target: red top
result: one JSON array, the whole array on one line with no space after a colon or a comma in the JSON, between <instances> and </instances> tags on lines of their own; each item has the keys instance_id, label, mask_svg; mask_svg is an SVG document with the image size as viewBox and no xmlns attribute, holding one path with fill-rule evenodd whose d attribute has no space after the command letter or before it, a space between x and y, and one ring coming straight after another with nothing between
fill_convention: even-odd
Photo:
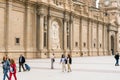
<instances>
[{"instance_id":1,"label":"red top","mask_svg":"<svg viewBox=\"0 0 120 80\"><path fill-rule=\"evenodd\" d=\"M16 64L14 63L15 64L10 64L10 73L16 73Z\"/></svg>"}]
</instances>

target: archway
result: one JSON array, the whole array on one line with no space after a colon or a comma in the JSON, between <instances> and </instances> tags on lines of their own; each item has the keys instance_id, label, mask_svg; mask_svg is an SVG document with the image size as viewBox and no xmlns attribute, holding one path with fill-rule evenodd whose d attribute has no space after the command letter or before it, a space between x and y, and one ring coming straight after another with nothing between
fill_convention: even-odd
<instances>
[{"instance_id":1,"label":"archway","mask_svg":"<svg viewBox=\"0 0 120 80\"><path fill-rule=\"evenodd\" d=\"M111 50L113 56L114 54L114 38L115 37L111 36Z\"/></svg>"}]
</instances>

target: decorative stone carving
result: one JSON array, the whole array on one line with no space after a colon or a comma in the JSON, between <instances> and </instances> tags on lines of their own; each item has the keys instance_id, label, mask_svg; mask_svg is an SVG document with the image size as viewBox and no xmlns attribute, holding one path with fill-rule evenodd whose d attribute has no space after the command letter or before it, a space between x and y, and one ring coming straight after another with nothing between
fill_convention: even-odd
<instances>
[{"instance_id":1,"label":"decorative stone carving","mask_svg":"<svg viewBox=\"0 0 120 80\"><path fill-rule=\"evenodd\" d=\"M18 1L25 2L29 0L12 0L14 1Z\"/></svg>"},{"instance_id":2,"label":"decorative stone carving","mask_svg":"<svg viewBox=\"0 0 120 80\"><path fill-rule=\"evenodd\" d=\"M44 15L45 13L45 12L44 8L39 7L37 10L38 15Z\"/></svg>"},{"instance_id":3,"label":"decorative stone carving","mask_svg":"<svg viewBox=\"0 0 120 80\"><path fill-rule=\"evenodd\" d=\"M54 21L53 20L50 31L51 43L51 48L54 49L60 49L60 40L59 27L58 22Z\"/></svg>"}]
</instances>

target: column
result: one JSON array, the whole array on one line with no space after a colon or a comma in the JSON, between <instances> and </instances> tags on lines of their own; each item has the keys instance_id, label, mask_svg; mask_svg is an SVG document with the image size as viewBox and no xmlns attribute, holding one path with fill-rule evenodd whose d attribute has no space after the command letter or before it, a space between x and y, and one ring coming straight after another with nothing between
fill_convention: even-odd
<instances>
[{"instance_id":1,"label":"column","mask_svg":"<svg viewBox=\"0 0 120 80\"><path fill-rule=\"evenodd\" d=\"M87 47L88 51L88 56L90 56L90 20L88 18L88 22L87 31L87 45L88 43Z\"/></svg>"},{"instance_id":2,"label":"column","mask_svg":"<svg viewBox=\"0 0 120 80\"><path fill-rule=\"evenodd\" d=\"M8 0L10 1L6 1L6 24L4 33L5 35L5 40L4 38L5 42L4 40L5 48L5 54L8 54L9 42L10 38L9 37L9 28L11 27L12 23L11 21L12 17L12 0Z\"/></svg>"},{"instance_id":3,"label":"column","mask_svg":"<svg viewBox=\"0 0 120 80\"><path fill-rule=\"evenodd\" d=\"M48 50L48 57L50 57L51 48L51 44L50 33L51 21L51 17L52 16L48 15L48 22L47 31L47 35L48 39L47 37Z\"/></svg>"},{"instance_id":4,"label":"column","mask_svg":"<svg viewBox=\"0 0 120 80\"><path fill-rule=\"evenodd\" d=\"M99 53L99 22L97 22L97 55L101 55Z\"/></svg>"},{"instance_id":5,"label":"column","mask_svg":"<svg viewBox=\"0 0 120 80\"><path fill-rule=\"evenodd\" d=\"M64 43L63 48L66 53L67 47L67 22L64 18L64 22L63 20L64 24L63 28L64 32L63 37L64 35L63 40L64 38Z\"/></svg>"},{"instance_id":6,"label":"column","mask_svg":"<svg viewBox=\"0 0 120 80\"><path fill-rule=\"evenodd\" d=\"M119 44L117 38L118 40L118 31L115 31L115 41L114 41L115 43L114 47L115 45L115 52L120 50L118 50L118 46Z\"/></svg>"},{"instance_id":7,"label":"column","mask_svg":"<svg viewBox=\"0 0 120 80\"><path fill-rule=\"evenodd\" d=\"M93 26L94 21L92 19L91 24L91 54L93 57L93 51L94 53L93 49L94 51L94 43L93 40L94 42L93 37L93 30L94 24Z\"/></svg>"},{"instance_id":8,"label":"column","mask_svg":"<svg viewBox=\"0 0 120 80\"><path fill-rule=\"evenodd\" d=\"M110 49L110 43L111 45L110 40L110 32L108 28L110 27L110 25L106 25L107 29L107 41L106 39L107 43L107 54L110 55L111 54Z\"/></svg>"},{"instance_id":9,"label":"column","mask_svg":"<svg viewBox=\"0 0 120 80\"><path fill-rule=\"evenodd\" d=\"M36 45L35 47L36 43L35 45L36 39L36 30L34 29L36 29L35 25L32 24L35 23L35 19L32 19L33 15L32 14L32 10L28 2L26 2L25 11L25 20L24 33L24 44L25 52L25 56L29 58L31 57L34 58L32 57L37 57L38 55L34 53L36 50Z\"/></svg>"},{"instance_id":10,"label":"column","mask_svg":"<svg viewBox=\"0 0 120 80\"><path fill-rule=\"evenodd\" d=\"M40 29L39 27L40 31L39 29L40 33L39 40L40 48L40 52L43 48L43 36L44 30L43 32L44 28L44 15L42 14L40 14Z\"/></svg>"},{"instance_id":11,"label":"column","mask_svg":"<svg viewBox=\"0 0 120 80\"><path fill-rule=\"evenodd\" d=\"M80 27L79 25L80 29L80 33L79 31L80 37L79 42L80 48L79 46L80 50L80 56L84 55L82 53L82 17L80 17Z\"/></svg>"},{"instance_id":12,"label":"column","mask_svg":"<svg viewBox=\"0 0 120 80\"><path fill-rule=\"evenodd\" d=\"M103 28L102 32L103 30L102 35L102 44L103 42L102 47L103 51L103 55L105 55L105 27L103 23L102 28L103 26L102 30Z\"/></svg>"},{"instance_id":13,"label":"column","mask_svg":"<svg viewBox=\"0 0 120 80\"><path fill-rule=\"evenodd\" d=\"M74 43L73 38L73 16L71 12L70 19L70 34L69 32L70 36L70 53L72 56L73 44L74 44L73 41Z\"/></svg>"},{"instance_id":14,"label":"column","mask_svg":"<svg viewBox=\"0 0 120 80\"><path fill-rule=\"evenodd\" d=\"M108 47L107 42L108 42L107 39L108 38L107 33L107 27L105 25L104 23L104 52L106 56L107 50L107 45Z\"/></svg>"}]
</instances>

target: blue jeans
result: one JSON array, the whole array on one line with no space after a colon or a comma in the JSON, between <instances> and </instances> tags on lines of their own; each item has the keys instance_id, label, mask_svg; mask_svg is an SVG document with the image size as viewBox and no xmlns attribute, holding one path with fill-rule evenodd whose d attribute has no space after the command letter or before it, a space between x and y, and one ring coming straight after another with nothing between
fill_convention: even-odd
<instances>
[{"instance_id":1,"label":"blue jeans","mask_svg":"<svg viewBox=\"0 0 120 80\"><path fill-rule=\"evenodd\" d=\"M5 80L6 76L8 79L9 80L9 77L7 73L8 73L8 70L4 70L3 73L4 73L3 80Z\"/></svg>"},{"instance_id":2,"label":"blue jeans","mask_svg":"<svg viewBox=\"0 0 120 80\"><path fill-rule=\"evenodd\" d=\"M116 59L116 64L114 65L119 65L119 59Z\"/></svg>"}]
</instances>

